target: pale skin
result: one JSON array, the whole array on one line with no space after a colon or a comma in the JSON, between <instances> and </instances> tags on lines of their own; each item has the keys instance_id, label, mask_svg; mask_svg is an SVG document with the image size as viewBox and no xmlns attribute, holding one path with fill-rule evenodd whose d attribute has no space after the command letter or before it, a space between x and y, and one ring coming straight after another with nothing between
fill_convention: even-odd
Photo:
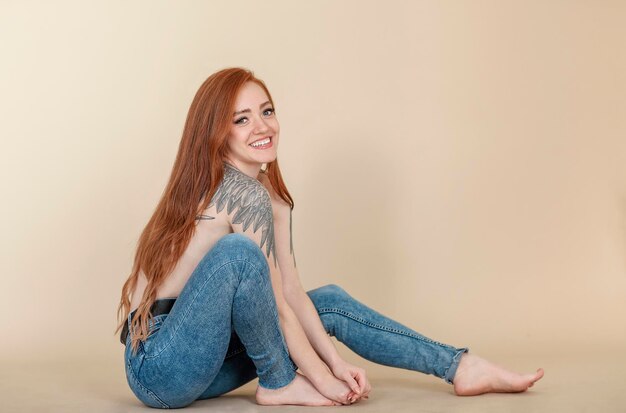
<instances>
[{"instance_id":1,"label":"pale skin","mask_svg":"<svg viewBox=\"0 0 626 413\"><path fill-rule=\"evenodd\" d=\"M321 322L316 310L301 284L293 250L292 227L292 212L289 205L275 193L267 177L261 170L263 164L276 160L280 128L272 106L263 89L254 82L247 82L239 91L236 101L228 143L228 154L224 161L233 166L241 173L259 182L267 192L271 202L274 248L270 250L267 243L262 244L261 231L254 232L252 227L244 231L241 224L232 224L234 231L244 233L260 245L268 260L281 325L291 356L303 374L297 373L296 378L286 386L273 390L258 386L255 395L257 403L264 405L294 404L298 405L321 406L350 404L369 397L371 386L364 369L350 364L341 358ZM455 394L462 396L477 395L490 392L524 392L544 376L541 368L535 373L521 374L510 371L473 354L465 353L462 357L453 381ZM262 149L251 146L252 142L259 142L270 136L271 147Z\"/></svg>"}]
</instances>

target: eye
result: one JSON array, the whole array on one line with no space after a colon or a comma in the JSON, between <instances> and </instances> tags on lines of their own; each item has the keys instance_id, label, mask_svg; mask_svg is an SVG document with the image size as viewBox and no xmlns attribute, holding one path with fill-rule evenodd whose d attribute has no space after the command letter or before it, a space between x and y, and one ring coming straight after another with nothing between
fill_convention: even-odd
<instances>
[{"instance_id":1,"label":"eye","mask_svg":"<svg viewBox=\"0 0 626 413\"><path fill-rule=\"evenodd\" d=\"M270 116L275 113L275 112L274 108L268 108L263 111L263 114L266 114L266 116ZM235 124L240 124L240 125L244 124L243 120L247 120L247 117L242 117L234 121ZM269 112L269 114L266 113Z\"/></svg>"}]
</instances>

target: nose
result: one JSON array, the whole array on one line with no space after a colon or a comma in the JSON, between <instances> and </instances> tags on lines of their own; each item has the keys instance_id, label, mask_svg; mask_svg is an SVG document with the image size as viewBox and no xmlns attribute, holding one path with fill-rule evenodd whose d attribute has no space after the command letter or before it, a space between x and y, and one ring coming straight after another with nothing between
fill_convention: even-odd
<instances>
[{"instance_id":1,"label":"nose","mask_svg":"<svg viewBox=\"0 0 626 413\"><path fill-rule=\"evenodd\" d=\"M256 119L255 117L254 133L257 134L261 134L267 132L269 128L265 120L261 117L257 117Z\"/></svg>"}]
</instances>

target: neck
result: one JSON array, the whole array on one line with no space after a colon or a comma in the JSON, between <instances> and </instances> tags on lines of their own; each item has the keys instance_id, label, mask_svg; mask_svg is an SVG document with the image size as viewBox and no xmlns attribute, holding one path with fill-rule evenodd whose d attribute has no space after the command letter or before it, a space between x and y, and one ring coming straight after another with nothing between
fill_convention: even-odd
<instances>
[{"instance_id":1,"label":"neck","mask_svg":"<svg viewBox=\"0 0 626 413\"><path fill-rule=\"evenodd\" d=\"M257 163L251 164L236 163L231 160L224 160L225 163L233 167L251 178L256 179L260 173L262 164Z\"/></svg>"}]
</instances>

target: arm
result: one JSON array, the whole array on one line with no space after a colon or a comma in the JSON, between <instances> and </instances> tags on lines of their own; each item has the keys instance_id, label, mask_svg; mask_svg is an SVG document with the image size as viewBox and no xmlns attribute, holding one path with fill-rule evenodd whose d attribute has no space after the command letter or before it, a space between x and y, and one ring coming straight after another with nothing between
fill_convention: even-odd
<instances>
[{"instance_id":1,"label":"arm","mask_svg":"<svg viewBox=\"0 0 626 413\"><path fill-rule=\"evenodd\" d=\"M226 207L233 231L244 234L254 241L260 247L267 259L281 327L291 356L295 363L306 376L312 381L323 381L332 375L311 346L296 316L283 296L281 273L276 259L274 233L273 212L269 194L260 182L238 171L226 167L223 182L213 198L219 212L222 208Z\"/></svg>"},{"instance_id":2,"label":"arm","mask_svg":"<svg viewBox=\"0 0 626 413\"><path fill-rule=\"evenodd\" d=\"M310 342L317 353L326 363L332 369L335 364L341 360L340 356L330 337L326 332L314 305L301 284L293 250L292 225L292 216L290 206L281 200L273 200L276 247L278 260L282 276L283 289L286 300L298 318Z\"/></svg>"},{"instance_id":3,"label":"arm","mask_svg":"<svg viewBox=\"0 0 626 413\"><path fill-rule=\"evenodd\" d=\"M270 195L274 219L274 232L276 243L276 253L279 267L281 271L283 289L286 300L298 318L310 342L319 356L326 362L335 376L348 384L355 394L359 394L363 397L367 398L371 387L366 377L364 370L345 362L339 355L333 343L327 333L320 319L317 310L308 295L303 289L299 278L293 246L292 227L292 213L290 205L277 195L273 189L269 180L264 174L259 174L259 179ZM352 397L353 393L348 396Z\"/></svg>"}]
</instances>

